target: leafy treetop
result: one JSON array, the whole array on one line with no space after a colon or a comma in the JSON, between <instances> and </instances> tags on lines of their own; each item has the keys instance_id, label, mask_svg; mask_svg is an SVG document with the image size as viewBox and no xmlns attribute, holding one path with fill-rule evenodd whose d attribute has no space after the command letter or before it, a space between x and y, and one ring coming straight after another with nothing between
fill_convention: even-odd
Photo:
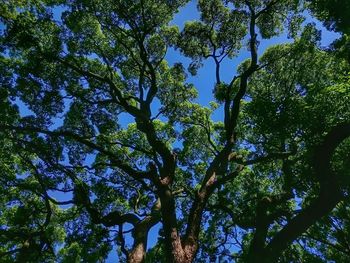
<instances>
[{"instance_id":1,"label":"leafy treetop","mask_svg":"<svg viewBox=\"0 0 350 263\"><path fill-rule=\"evenodd\" d=\"M117 246L118 261L137 262L286 262L303 261L307 262L348 261L350 253L349 216L350 88L349 61L320 47L320 33L313 23L305 23L304 11L311 6L302 0L282 0L196 1L201 19L187 22L182 30L171 24L173 17L189 1L181 0L93 0L26 0L1 2L0 15L2 26L0 41L0 138L1 142L0 161L0 256L2 262L103 262ZM208 72L214 76L216 83L206 83L205 87L197 87L189 81L189 73L195 77L206 59L214 62ZM268 47L261 56L259 44L287 32L290 42ZM336 20L337 29L347 31L346 18L330 9L326 16ZM157 224L161 226L155 246L147 250L148 232ZM228 72L222 70L222 64L239 60L242 50L250 57ZM213 100L208 106L197 102L199 92L213 93ZM180 62L172 64L167 62L166 56L171 47L178 52ZM317 1L311 10L321 10L327 2ZM133 120L127 126L123 120L126 115ZM191 62L187 66L179 56L189 58ZM219 122L213 119L213 113L221 115ZM324 19L323 12L315 11L318 18Z\"/></svg>"}]
</instances>

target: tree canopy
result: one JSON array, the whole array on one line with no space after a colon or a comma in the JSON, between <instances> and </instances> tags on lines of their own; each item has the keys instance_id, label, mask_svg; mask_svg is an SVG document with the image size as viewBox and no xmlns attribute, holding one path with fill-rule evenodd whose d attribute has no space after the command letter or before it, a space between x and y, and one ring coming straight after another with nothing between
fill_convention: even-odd
<instances>
[{"instance_id":1,"label":"tree canopy","mask_svg":"<svg viewBox=\"0 0 350 263\"><path fill-rule=\"evenodd\" d=\"M189 21L181 28L171 22L189 0L68 0L11 0L0 2L1 37L0 41L0 262L104 262L114 249L118 253L113 262L331 262L348 262L350 258L350 66L345 47L350 29L347 15L342 11L350 9L347 1L342 1L344 9L335 8L338 1L266 0L196 0L199 16L198 20ZM321 34L310 14L314 15L332 29L342 33L341 44L323 48ZM283 34L285 42L262 49L262 44ZM159 229L154 245L149 246L151 229ZM194 78L204 78L203 87L192 84ZM198 98L202 95L213 99L207 106ZM205 76L198 74L204 64L210 67ZM175 63L169 61L168 53L177 54ZM224 65L231 65L230 70L223 70Z\"/></svg>"}]
</instances>

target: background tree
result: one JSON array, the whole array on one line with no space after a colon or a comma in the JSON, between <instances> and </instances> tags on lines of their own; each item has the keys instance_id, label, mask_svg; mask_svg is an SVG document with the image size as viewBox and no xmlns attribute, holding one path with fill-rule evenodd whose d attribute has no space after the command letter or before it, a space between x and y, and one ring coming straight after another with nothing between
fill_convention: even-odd
<instances>
[{"instance_id":1,"label":"background tree","mask_svg":"<svg viewBox=\"0 0 350 263\"><path fill-rule=\"evenodd\" d=\"M350 9L350 5L349 1L329 0L317 0L315 1L309 1L311 11L315 14L317 18L321 20L328 29L341 33L341 37L333 42L332 49L336 53L350 61L350 52L349 54L350 46L350 40L349 36L350 32L350 20L349 15Z\"/></svg>"},{"instance_id":2,"label":"background tree","mask_svg":"<svg viewBox=\"0 0 350 263\"><path fill-rule=\"evenodd\" d=\"M200 20L188 22L181 31L170 23L176 12L189 1L140 0L136 1L110 0L34 1L3 1L0 7L3 26L1 37L1 60L0 115L1 140L0 257L5 262L21 261L38 262L104 261L116 244L121 262L213 262L217 260L242 262L345 261L349 259L350 251L348 206L349 202L350 97L349 65L345 60L320 48L320 33L312 23L303 23L304 2L292 0L198 1ZM212 87L196 87L189 82L188 73L194 75L206 60L213 61L212 73L216 80ZM287 32L291 42L270 47L260 56L259 43ZM227 76L223 76L222 65L236 59L242 50L247 50L248 58ZM187 69L181 61L170 65L165 58L170 47L192 60ZM161 225L156 246L147 251L148 232L157 224ZM198 104L198 92L213 93L214 101L207 105ZM132 120L127 126L125 116Z\"/></svg>"}]
</instances>

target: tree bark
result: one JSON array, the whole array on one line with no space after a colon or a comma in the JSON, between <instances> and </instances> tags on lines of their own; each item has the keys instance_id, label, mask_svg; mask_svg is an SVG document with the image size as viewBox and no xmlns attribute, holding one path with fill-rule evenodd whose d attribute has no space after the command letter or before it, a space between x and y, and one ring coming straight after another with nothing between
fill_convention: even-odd
<instances>
[{"instance_id":1,"label":"tree bark","mask_svg":"<svg viewBox=\"0 0 350 263\"><path fill-rule=\"evenodd\" d=\"M347 123L338 125L331 130L324 139L322 143L317 147L314 156L314 169L320 185L320 191L319 195L308 207L304 209L296 216L289 221L274 237L264 249L263 252L259 251L251 251L251 254L247 257L260 258L260 262L264 262L268 263L277 262L279 257L288 246L306 231L310 227L323 217L329 214L342 199L343 197L341 189L340 181L337 174L332 171L330 161L336 147L344 140L350 136L350 123Z\"/></svg>"},{"instance_id":2,"label":"tree bark","mask_svg":"<svg viewBox=\"0 0 350 263\"><path fill-rule=\"evenodd\" d=\"M149 231L153 226L159 222L160 218L159 210L161 209L161 205L160 200L157 200L152 209L152 214L148 216L143 219L137 224L135 226L133 233L134 242L133 247L128 256L128 263L141 263L145 261L146 257L147 244Z\"/></svg>"}]
</instances>

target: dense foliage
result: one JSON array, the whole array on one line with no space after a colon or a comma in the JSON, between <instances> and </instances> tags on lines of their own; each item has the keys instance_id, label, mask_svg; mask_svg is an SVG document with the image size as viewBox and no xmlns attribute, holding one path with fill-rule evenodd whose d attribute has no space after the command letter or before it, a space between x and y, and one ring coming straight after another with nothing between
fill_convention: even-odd
<instances>
[{"instance_id":1,"label":"dense foliage","mask_svg":"<svg viewBox=\"0 0 350 263\"><path fill-rule=\"evenodd\" d=\"M310 8L313 13L319 18L328 29L341 33L341 38L337 39L332 43L331 48L337 55L345 58L350 61L350 23L350 15L349 17L350 9L350 1L334 0L317 0L313 1L309 0L310 4Z\"/></svg>"},{"instance_id":2,"label":"dense foliage","mask_svg":"<svg viewBox=\"0 0 350 263\"><path fill-rule=\"evenodd\" d=\"M14 1L0 2L1 35L0 49L0 262L104 262L113 250L118 252L116 262L306 262L348 262L350 258L350 212L349 207L350 159L350 84L348 50L349 18L345 13L348 1L342 1L344 9L335 8L337 1L267 0L197 0L200 19L186 22L182 29L172 23L175 14L190 1L183 0L30 0ZM342 37L329 48L321 47L321 35L307 9L331 29L342 33ZM259 47L269 40L282 35L289 41L263 49ZM208 78L208 74L215 79L214 83L205 80L203 86L195 86L191 80L195 78ZM206 106L199 98L202 93L213 100ZM178 60L175 64L167 61L169 53L176 54ZM152 229L159 229L157 237L148 237ZM198 74L204 64L206 68L205 75ZM150 239L156 240L156 245L148 247ZM228 71L222 67L233 64Z\"/></svg>"}]
</instances>

